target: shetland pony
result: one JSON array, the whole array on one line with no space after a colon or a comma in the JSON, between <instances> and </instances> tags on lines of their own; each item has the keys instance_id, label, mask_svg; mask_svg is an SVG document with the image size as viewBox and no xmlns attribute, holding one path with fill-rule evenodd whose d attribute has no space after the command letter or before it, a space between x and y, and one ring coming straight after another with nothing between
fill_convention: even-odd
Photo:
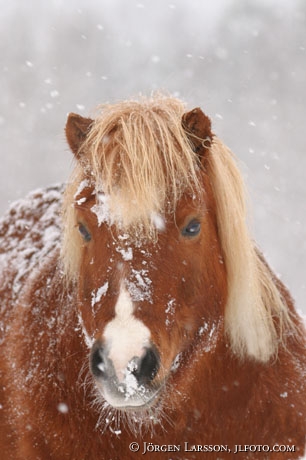
<instances>
[{"instance_id":1,"label":"shetland pony","mask_svg":"<svg viewBox=\"0 0 306 460\"><path fill-rule=\"evenodd\" d=\"M212 459L296 459L304 456L306 425L306 372L305 331L288 291L272 272L250 236L246 221L244 186L233 155L212 132L209 118L198 108L188 112L179 100L157 96L152 98L103 106L94 120L70 113L66 127L67 140L75 158L75 168L66 187L58 186L35 192L12 206L0 226L1 364L0 446L2 458L8 460L82 460L154 458L169 459L198 459L204 451Z\"/></svg>"}]
</instances>

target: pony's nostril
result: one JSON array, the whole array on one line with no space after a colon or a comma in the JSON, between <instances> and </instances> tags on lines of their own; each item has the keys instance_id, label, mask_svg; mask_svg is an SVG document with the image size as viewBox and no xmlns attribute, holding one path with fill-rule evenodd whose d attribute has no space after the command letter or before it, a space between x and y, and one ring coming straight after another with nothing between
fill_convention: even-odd
<instances>
[{"instance_id":1,"label":"pony's nostril","mask_svg":"<svg viewBox=\"0 0 306 460\"><path fill-rule=\"evenodd\" d=\"M90 355L90 371L97 380L103 380L104 384L109 385L113 389L121 383L126 383L125 380L128 375L132 375L136 378L137 385L146 385L153 381L158 372L160 363L159 355L157 351L154 347L145 348L144 353L139 357L136 356L129 361L126 367L122 365L122 361L118 360L115 362L109 357L105 347L104 347L100 341L96 341L93 345Z\"/></svg>"},{"instance_id":2,"label":"pony's nostril","mask_svg":"<svg viewBox=\"0 0 306 460\"><path fill-rule=\"evenodd\" d=\"M139 383L142 384L148 383L154 379L159 369L159 356L156 350L152 348L147 348L144 354L138 364L137 368L133 372Z\"/></svg>"},{"instance_id":3,"label":"pony's nostril","mask_svg":"<svg viewBox=\"0 0 306 460\"><path fill-rule=\"evenodd\" d=\"M105 361L104 356L104 352L103 347L99 346L94 346L94 347L91 354L90 360L90 364L91 370L94 376L99 378L104 377L105 377L106 369Z\"/></svg>"}]
</instances>

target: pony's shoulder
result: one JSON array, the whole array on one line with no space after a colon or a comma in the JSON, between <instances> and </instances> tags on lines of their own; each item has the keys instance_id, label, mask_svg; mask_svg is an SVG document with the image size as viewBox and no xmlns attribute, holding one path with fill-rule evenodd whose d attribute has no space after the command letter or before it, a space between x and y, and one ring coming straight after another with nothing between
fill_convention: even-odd
<instances>
[{"instance_id":1,"label":"pony's shoulder","mask_svg":"<svg viewBox=\"0 0 306 460\"><path fill-rule=\"evenodd\" d=\"M60 212L63 190L63 186L58 185L44 189L40 189L30 192L26 197L12 203L7 213L0 221L0 253L4 252L8 253L10 250L15 249L19 242L23 242L29 238L35 243L35 241L46 239L45 230L50 234L51 229L55 230L58 234L60 223Z\"/></svg>"},{"instance_id":2,"label":"pony's shoulder","mask_svg":"<svg viewBox=\"0 0 306 460\"><path fill-rule=\"evenodd\" d=\"M0 221L0 271L4 274L12 273L13 277L13 290L18 292L18 282L26 276L31 273L34 268L59 245L60 241L61 227L61 205L64 186L59 185L33 191L24 198L12 203L7 213Z\"/></svg>"}]
</instances>

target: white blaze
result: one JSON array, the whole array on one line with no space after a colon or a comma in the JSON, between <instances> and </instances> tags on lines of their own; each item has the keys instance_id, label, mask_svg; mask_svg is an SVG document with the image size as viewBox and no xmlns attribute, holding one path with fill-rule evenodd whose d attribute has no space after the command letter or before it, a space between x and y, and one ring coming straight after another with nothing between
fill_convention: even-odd
<instances>
[{"instance_id":1,"label":"white blaze","mask_svg":"<svg viewBox=\"0 0 306 460\"><path fill-rule=\"evenodd\" d=\"M133 315L134 307L131 297L124 285L122 285L115 309L116 316L113 320L109 322L104 331L104 336L106 347L109 353L109 357L112 361L119 381L124 379L128 364L132 358L142 356L144 352L144 348L149 345L150 335L150 331L147 326Z\"/></svg>"}]
</instances>

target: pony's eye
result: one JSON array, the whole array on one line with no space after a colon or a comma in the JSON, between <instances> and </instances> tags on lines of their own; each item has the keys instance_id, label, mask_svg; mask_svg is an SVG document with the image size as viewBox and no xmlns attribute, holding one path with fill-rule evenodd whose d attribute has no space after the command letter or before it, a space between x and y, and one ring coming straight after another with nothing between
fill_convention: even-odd
<instances>
[{"instance_id":1,"label":"pony's eye","mask_svg":"<svg viewBox=\"0 0 306 460\"><path fill-rule=\"evenodd\" d=\"M89 242L91 239L91 235L90 233L85 226L81 223L79 223L78 226L79 231L84 240L84 241Z\"/></svg>"},{"instance_id":2,"label":"pony's eye","mask_svg":"<svg viewBox=\"0 0 306 460\"><path fill-rule=\"evenodd\" d=\"M196 236L200 233L201 227L201 223L196 219L192 219L182 230L181 232L184 237L191 237L191 238Z\"/></svg>"}]
</instances>

